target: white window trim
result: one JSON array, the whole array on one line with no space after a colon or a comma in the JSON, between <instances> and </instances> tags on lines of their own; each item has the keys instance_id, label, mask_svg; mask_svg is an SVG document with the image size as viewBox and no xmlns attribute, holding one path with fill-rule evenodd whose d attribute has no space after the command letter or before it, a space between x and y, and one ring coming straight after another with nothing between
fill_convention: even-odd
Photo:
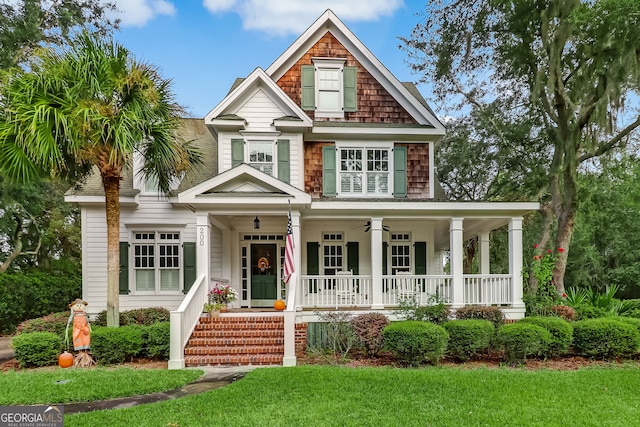
<instances>
[{"instance_id":1,"label":"white window trim","mask_svg":"<svg viewBox=\"0 0 640 427\"><path fill-rule=\"evenodd\" d=\"M359 141L357 142L336 142L336 192L336 197L349 198L373 198L377 197L384 198L389 198L393 197L393 192L394 184L393 180L394 176L394 154L393 150L394 146L394 142L381 142ZM389 150L389 168L388 191L385 193L367 193L366 180L362 182L362 193L341 192L341 149L353 149L353 148L366 150L367 149L385 149ZM366 177L366 170L362 169L363 177ZM363 159L363 167L366 160L366 155Z\"/></svg>"},{"instance_id":2,"label":"white window trim","mask_svg":"<svg viewBox=\"0 0 640 427\"><path fill-rule=\"evenodd\" d=\"M183 295L184 284L183 281L184 270L183 241L183 232L176 227L168 228L164 229L160 228L135 227L130 233L129 268L129 295ZM159 243L157 239L157 234L162 233L178 233L180 237L177 243L178 247L179 272L178 274L179 282L177 290L165 291L160 291L159 263L156 258L157 267L154 267L154 276L155 291L138 291L136 283L135 250L134 247L136 244L135 233L155 233L154 241L154 245L157 249ZM156 251L154 257L159 257L159 251Z\"/></svg>"},{"instance_id":3,"label":"white window trim","mask_svg":"<svg viewBox=\"0 0 640 427\"><path fill-rule=\"evenodd\" d=\"M271 176L278 178L278 160L277 153L278 149L277 144L277 138L265 137L243 137L245 141L244 148L244 157L246 160L246 164L252 166L256 163L250 161L250 149L251 143L271 143L273 151L272 152L272 172ZM255 168L259 171L261 169Z\"/></svg>"},{"instance_id":4,"label":"white window trim","mask_svg":"<svg viewBox=\"0 0 640 427\"><path fill-rule=\"evenodd\" d=\"M325 231L321 233L322 238L321 251L321 266L323 275L328 275L324 270L331 269L335 269L337 274L339 271L343 271L346 267L346 262L345 235L344 231ZM337 267L325 266L325 261L326 257L324 252L326 246L333 246L341 248L341 252L340 259L341 265L339 270ZM324 239L326 235L330 235L328 239Z\"/></svg>"},{"instance_id":5,"label":"white window trim","mask_svg":"<svg viewBox=\"0 0 640 427\"><path fill-rule=\"evenodd\" d=\"M320 118L344 118L344 84L343 69L347 59L325 58L311 58L314 66L314 80L315 102L316 106L315 113L315 117ZM326 69L334 69L339 71L339 82L338 86L339 98L339 110L322 110L318 108L319 92L319 68Z\"/></svg>"},{"instance_id":6,"label":"white window trim","mask_svg":"<svg viewBox=\"0 0 640 427\"><path fill-rule=\"evenodd\" d=\"M414 265L414 243L411 232L394 232L389 234L388 255L388 271L394 274L393 269L398 267L393 267L393 246L409 246L409 253L407 254L409 258L409 264L408 271L404 272L404 274L413 274L415 266ZM394 239L391 237L395 234L396 235L408 235L408 239Z\"/></svg>"}]
</instances>

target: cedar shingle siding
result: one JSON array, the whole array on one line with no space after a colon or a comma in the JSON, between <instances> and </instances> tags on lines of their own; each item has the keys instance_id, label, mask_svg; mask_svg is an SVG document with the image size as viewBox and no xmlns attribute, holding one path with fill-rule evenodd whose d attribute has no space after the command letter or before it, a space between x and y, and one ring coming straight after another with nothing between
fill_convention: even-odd
<instances>
[{"instance_id":1,"label":"cedar shingle siding","mask_svg":"<svg viewBox=\"0 0 640 427\"><path fill-rule=\"evenodd\" d=\"M413 124L417 123L371 75L347 50L331 33L328 32L306 53L276 82L297 104L301 106L301 65L313 65L312 57L337 58L347 58L345 65L358 67L357 80L357 112L345 112L343 121L371 123L408 123ZM335 121L336 119L321 118L315 119L313 110L306 112L311 119L318 121Z\"/></svg>"},{"instance_id":2,"label":"cedar shingle siding","mask_svg":"<svg viewBox=\"0 0 640 427\"><path fill-rule=\"evenodd\" d=\"M305 166L304 170L305 192L311 195L312 198L318 198L322 197L322 173L323 169L322 154L322 146L333 145L335 144L332 142L324 142L308 141L304 143L304 160Z\"/></svg>"},{"instance_id":3,"label":"cedar shingle siding","mask_svg":"<svg viewBox=\"0 0 640 427\"><path fill-rule=\"evenodd\" d=\"M425 143L423 144L394 144L407 147L407 198L411 199L426 198L434 197L429 194L429 145Z\"/></svg>"}]
</instances>

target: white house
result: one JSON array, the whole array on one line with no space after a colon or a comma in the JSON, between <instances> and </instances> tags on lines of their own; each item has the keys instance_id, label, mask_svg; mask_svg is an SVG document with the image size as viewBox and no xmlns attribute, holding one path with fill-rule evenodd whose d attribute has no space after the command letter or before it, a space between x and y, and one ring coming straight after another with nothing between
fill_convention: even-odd
<instances>
[{"instance_id":1,"label":"white house","mask_svg":"<svg viewBox=\"0 0 640 427\"><path fill-rule=\"evenodd\" d=\"M272 312L275 299L287 298L286 313L270 313L285 317L285 364L294 364L293 341L294 325L313 321L318 309L391 310L402 297L412 296L425 304L435 295L455 309L467 304L500 305L507 318L522 318L522 215L538 207L537 203L452 202L445 200L434 176L434 146L446 131L414 85L398 81L329 9L265 70L257 68L244 79L238 79L226 97L203 119L184 119L180 136L195 143L203 151L205 166L186 176L169 199L159 197L153 185L137 176L136 163L121 182L121 244L120 309L162 306L172 310L172 367L184 367L184 347L197 322L209 287L216 282L228 283L238 291L237 311ZM106 309L106 233L103 190L96 176L79 191L67 196L67 201L78 203L82 208L83 296L93 313ZM489 231L507 225L509 237L509 274L490 274L489 255ZM293 224L295 274L288 285L282 285L282 269L289 210ZM463 241L478 236L480 244L480 274L463 275ZM450 269L443 271L443 251L449 251Z\"/></svg>"}]
</instances>

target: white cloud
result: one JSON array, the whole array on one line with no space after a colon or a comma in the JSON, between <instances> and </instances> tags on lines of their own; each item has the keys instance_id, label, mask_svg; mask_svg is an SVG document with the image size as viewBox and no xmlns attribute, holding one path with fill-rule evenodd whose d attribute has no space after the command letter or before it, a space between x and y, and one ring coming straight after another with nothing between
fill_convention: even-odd
<instances>
[{"instance_id":1,"label":"white cloud","mask_svg":"<svg viewBox=\"0 0 640 427\"><path fill-rule=\"evenodd\" d=\"M173 3L165 0L113 0L119 11L116 16L121 19L121 26L135 26L142 27L149 21L161 15L165 15L172 16L176 14L176 9Z\"/></svg>"},{"instance_id":2,"label":"white cloud","mask_svg":"<svg viewBox=\"0 0 640 427\"><path fill-rule=\"evenodd\" d=\"M403 5L403 0L330 0L326 1L310 0L203 0L203 5L213 13L217 13L233 11L241 16L244 29L263 31L272 35L300 34L319 16L327 9L331 9L341 20L354 22L359 21L373 21L392 14Z\"/></svg>"}]
</instances>

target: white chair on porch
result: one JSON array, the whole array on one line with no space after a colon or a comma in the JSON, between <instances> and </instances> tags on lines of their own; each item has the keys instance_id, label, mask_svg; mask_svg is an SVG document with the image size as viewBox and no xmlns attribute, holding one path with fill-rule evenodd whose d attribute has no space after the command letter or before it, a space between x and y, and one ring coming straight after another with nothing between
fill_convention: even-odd
<instances>
[{"instance_id":1,"label":"white chair on porch","mask_svg":"<svg viewBox=\"0 0 640 427\"><path fill-rule=\"evenodd\" d=\"M355 300L354 278L351 270L344 271L337 271L335 275L339 277L336 280L336 309L340 303L352 304Z\"/></svg>"},{"instance_id":2,"label":"white chair on porch","mask_svg":"<svg viewBox=\"0 0 640 427\"><path fill-rule=\"evenodd\" d=\"M405 277L411 275L411 271L398 271L395 273L396 277L397 294L398 302L405 301L409 302L416 298L416 291L415 287L414 282L411 277Z\"/></svg>"}]
</instances>

